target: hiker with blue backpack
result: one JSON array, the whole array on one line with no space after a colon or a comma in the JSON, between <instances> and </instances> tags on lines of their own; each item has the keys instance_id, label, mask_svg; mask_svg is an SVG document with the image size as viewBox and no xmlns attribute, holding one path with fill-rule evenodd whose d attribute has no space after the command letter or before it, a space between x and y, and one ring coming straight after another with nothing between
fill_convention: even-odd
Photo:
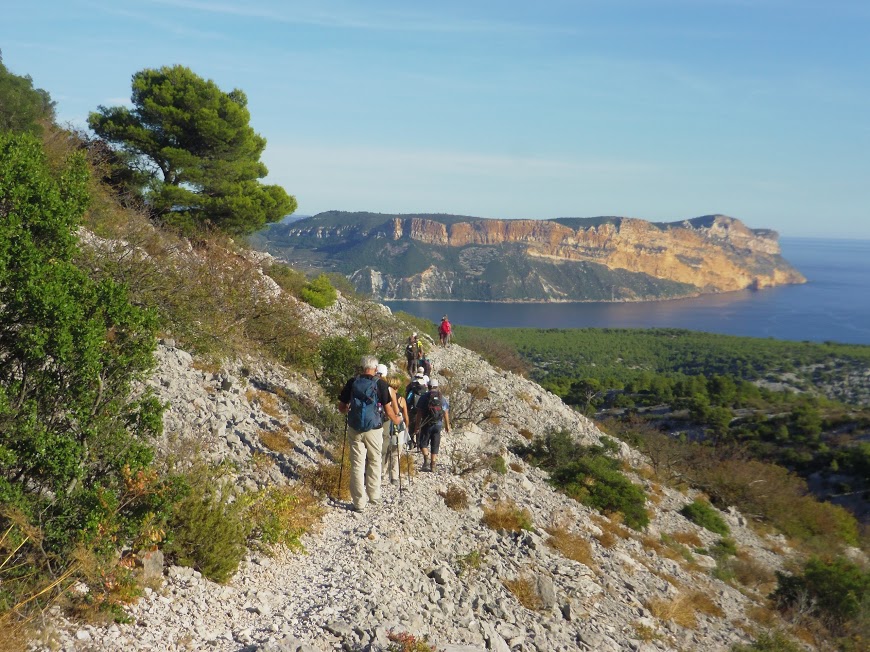
<instances>
[{"instance_id":1,"label":"hiker with blue backpack","mask_svg":"<svg viewBox=\"0 0 870 652\"><path fill-rule=\"evenodd\" d=\"M402 421L392 401L388 384L383 379L376 376L378 361L373 355L362 356L360 364L361 373L349 379L339 395L338 411L347 415L347 428L350 444L350 489L354 511L362 512L368 503L379 504L381 500L382 443L384 416L397 425Z\"/></svg>"},{"instance_id":2,"label":"hiker with blue backpack","mask_svg":"<svg viewBox=\"0 0 870 652\"><path fill-rule=\"evenodd\" d=\"M439 381L434 378L429 381L429 391L422 395L417 405L415 420L419 433L418 444L423 455L423 471L435 472L437 457L439 452L442 428L448 433L450 432L449 409L449 400L439 391Z\"/></svg>"}]
</instances>

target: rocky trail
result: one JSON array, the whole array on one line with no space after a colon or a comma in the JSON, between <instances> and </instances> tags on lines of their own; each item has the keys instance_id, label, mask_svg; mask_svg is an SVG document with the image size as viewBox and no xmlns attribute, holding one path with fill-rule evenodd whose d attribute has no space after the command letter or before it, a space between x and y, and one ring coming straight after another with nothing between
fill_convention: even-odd
<instances>
[{"instance_id":1,"label":"rocky trail","mask_svg":"<svg viewBox=\"0 0 870 652\"><path fill-rule=\"evenodd\" d=\"M304 554L281 550L273 557L251 552L229 584L217 585L191 569L172 566L164 570L164 581L129 608L131 623L100 626L73 624L57 616L34 649L99 652L120 650L252 652L310 652L316 650L388 650L388 632L409 632L448 652L530 650L720 650L751 638L746 613L756 598L710 576L715 560L699 552L684 560L659 546L661 534L688 533L708 547L720 538L692 524L676 512L693 497L637 477L650 494L651 525L642 533L630 531L552 489L545 474L512 455L506 447L522 433L542 434L549 428L566 428L589 444L601 435L593 424L531 381L493 368L470 351L454 346L432 350L434 375L455 388L478 387L476 400L457 390L451 409L466 412L465 423L443 439L440 468L434 473L418 473L402 490L385 482L383 502L356 515L345 503L326 502L327 512L317 531L303 536ZM165 341L157 353L161 365L152 384L172 406L165 418L168 434L197 437L208 455L241 463L265 451L256 433L295 421L300 437L292 455L277 455L269 474L240 473L239 482L254 487L286 478L284 471L314 462L324 443L314 428L288 413L277 416L265 414L250 387L287 387L298 393L318 391L290 372L270 367L247 369L247 381L231 372L200 371L189 355ZM771 550L783 542L760 539L737 514L725 514L739 547L767 568L777 568L778 558ZM493 530L482 522L485 509L508 500L532 514L533 528L528 531ZM552 527L582 538L590 554L584 563L567 558L550 545ZM518 581L533 594L532 608L524 607L504 582ZM442 497L449 487L467 494L467 508L451 509ZM499 454L510 464L505 474L494 471L485 463L486 455ZM690 611L691 618L681 619L662 610L662 604ZM639 455L622 444L621 457L637 467ZM691 602L713 604L706 610L691 608Z\"/></svg>"}]
</instances>

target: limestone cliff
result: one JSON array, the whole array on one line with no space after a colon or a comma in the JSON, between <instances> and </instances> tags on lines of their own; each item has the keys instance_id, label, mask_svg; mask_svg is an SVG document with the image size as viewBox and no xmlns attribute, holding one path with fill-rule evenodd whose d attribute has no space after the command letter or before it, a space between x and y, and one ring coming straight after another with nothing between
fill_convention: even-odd
<instances>
[{"instance_id":1,"label":"limestone cliff","mask_svg":"<svg viewBox=\"0 0 870 652\"><path fill-rule=\"evenodd\" d=\"M749 228L736 219L719 214L679 222L656 223L630 218L562 218L554 220L505 220L437 215L388 215L328 212L288 225L273 227L266 235L269 249L294 261L330 267L349 275L359 288L385 299L464 299L537 301L644 300L805 282L805 278L782 258L775 231Z\"/></svg>"}]
</instances>

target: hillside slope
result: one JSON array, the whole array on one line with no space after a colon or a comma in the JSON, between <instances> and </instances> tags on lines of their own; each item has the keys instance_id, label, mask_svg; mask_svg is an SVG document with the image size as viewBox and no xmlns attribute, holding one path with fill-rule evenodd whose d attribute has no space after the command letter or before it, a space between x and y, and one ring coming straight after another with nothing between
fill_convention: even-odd
<instances>
[{"instance_id":1,"label":"hillside slope","mask_svg":"<svg viewBox=\"0 0 870 652\"><path fill-rule=\"evenodd\" d=\"M628 301L657 299L806 282L803 276L782 259L775 231L748 228L735 218L717 215L670 223L653 223L633 218L562 218L555 220L500 220L448 215L394 215L332 211L289 224L274 225L257 235L254 242L294 264L338 271L349 276L358 289L380 299L520 301Z\"/></svg>"},{"instance_id":2,"label":"hillside slope","mask_svg":"<svg viewBox=\"0 0 870 652\"><path fill-rule=\"evenodd\" d=\"M740 590L710 576L714 558L660 543L680 539L708 549L720 538L688 521L676 512L693 497L634 476L649 492L650 527L636 533L553 490L544 474L508 452L507 445L527 434L540 435L552 428L564 428L589 444L602 436L592 423L531 381L495 369L472 352L455 346L431 349L435 373L453 394L454 408L470 417L446 439L438 473L416 475L400 495L397 487L386 485L384 503L358 516L343 504L326 501L327 513L318 532L304 537L306 555L281 551L273 558L252 552L234 578L224 587L208 581L191 569L168 567L164 583L130 608L131 624L99 627L58 623L59 629L44 635L65 650L190 650L239 651L386 650L388 630L409 631L450 652L481 650L646 650L727 649L732 643L748 640L753 627L749 614L762 600L765 577L781 565L785 546L782 537L758 538L738 514L725 514L740 552L760 568L758 585ZM265 395L319 399L323 390L291 370L247 359L210 372L168 340L158 350L159 368L150 384L169 403L164 444L181 438L199 446L215 460L231 461L239 471L238 482L254 486L294 480L301 470L320 462L326 445L316 427L284 404L270 414L263 410ZM534 523L533 531L492 530L481 523L484 510L505 499L530 512ZM342 323L352 311L376 309L341 301L328 311L309 309L305 321L321 333L347 333ZM549 545L550 532L567 531L585 541L589 553L584 563L568 559ZM295 446L291 454L276 454L263 444L263 432L290 430ZM504 582L525 578L539 598L536 610L523 607ZM449 486L460 488L469 496L467 509L450 510L441 496ZM486 455L501 454L511 465L504 475L491 471ZM619 452L627 464L642 470L641 457L623 444Z\"/></svg>"}]
</instances>

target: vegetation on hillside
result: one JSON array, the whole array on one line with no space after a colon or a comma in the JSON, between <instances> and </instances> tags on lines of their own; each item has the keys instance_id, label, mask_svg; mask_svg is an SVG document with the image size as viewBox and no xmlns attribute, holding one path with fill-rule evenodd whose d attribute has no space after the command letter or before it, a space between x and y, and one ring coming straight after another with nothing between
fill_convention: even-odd
<instances>
[{"instance_id":1,"label":"vegetation on hillside","mask_svg":"<svg viewBox=\"0 0 870 652\"><path fill-rule=\"evenodd\" d=\"M537 329L479 329L458 327L457 342L480 348L484 356L505 348L509 353L495 355L513 366L517 353L530 368L530 376L587 415L651 427L633 429L648 438L658 430L714 451L719 458L748 459L779 465L813 482L814 489L822 496L834 496L861 514L870 506L865 494L870 490L870 443L864 441L870 429L870 389L865 372L870 364L870 347L829 343L817 344L736 337L670 329L639 331L612 329L547 330Z\"/></svg>"}]
</instances>

